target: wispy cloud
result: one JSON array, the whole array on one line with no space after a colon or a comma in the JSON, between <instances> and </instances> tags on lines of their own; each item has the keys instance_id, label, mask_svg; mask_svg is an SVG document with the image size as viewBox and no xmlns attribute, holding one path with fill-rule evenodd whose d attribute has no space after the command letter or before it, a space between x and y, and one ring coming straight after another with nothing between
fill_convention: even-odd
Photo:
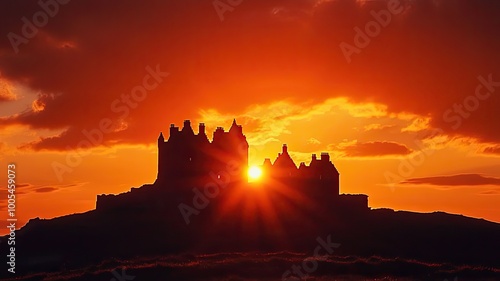
<instances>
[{"instance_id":1,"label":"wispy cloud","mask_svg":"<svg viewBox=\"0 0 500 281\"><path fill-rule=\"evenodd\" d=\"M488 146L483 149L482 152L486 154L491 154L500 156L500 145L495 145L491 146Z\"/></svg>"},{"instance_id":2,"label":"wispy cloud","mask_svg":"<svg viewBox=\"0 0 500 281\"><path fill-rule=\"evenodd\" d=\"M406 179L406 180L400 183L405 184L412 184L419 185L426 184L424 185L447 186L474 186L493 185L500 186L500 178L486 176L479 174L457 174L455 175L449 175L429 177L415 178Z\"/></svg>"},{"instance_id":3,"label":"wispy cloud","mask_svg":"<svg viewBox=\"0 0 500 281\"><path fill-rule=\"evenodd\" d=\"M11 101L16 99L16 95L14 92L14 88L12 84L6 80L0 77L0 102L7 101Z\"/></svg>"},{"instance_id":4,"label":"wispy cloud","mask_svg":"<svg viewBox=\"0 0 500 281\"><path fill-rule=\"evenodd\" d=\"M307 141L308 144L312 144L317 145L321 144L321 141L317 140L319 139L313 138L309 138Z\"/></svg>"},{"instance_id":5,"label":"wispy cloud","mask_svg":"<svg viewBox=\"0 0 500 281\"><path fill-rule=\"evenodd\" d=\"M383 130L393 128L395 127L395 125L385 124L375 123L373 124L369 124L364 126L363 130L366 131L372 131Z\"/></svg>"},{"instance_id":6,"label":"wispy cloud","mask_svg":"<svg viewBox=\"0 0 500 281\"><path fill-rule=\"evenodd\" d=\"M481 195L500 195L500 190L488 190L484 191L479 193Z\"/></svg>"},{"instance_id":7,"label":"wispy cloud","mask_svg":"<svg viewBox=\"0 0 500 281\"><path fill-rule=\"evenodd\" d=\"M364 157L385 156L389 156L406 155L412 153L412 150L403 144L395 142L379 141L368 142L364 142L351 141L329 147L333 149L341 152L346 157Z\"/></svg>"},{"instance_id":8,"label":"wispy cloud","mask_svg":"<svg viewBox=\"0 0 500 281\"><path fill-rule=\"evenodd\" d=\"M16 196L23 196L30 193L44 193L55 192L64 189L77 187L82 186L86 183L80 183L52 185L36 185L29 183L20 183L16 184ZM7 189L2 189L0 192L0 210L6 209L7 204Z\"/></svg>"},{"instance_id":9,"label":"wispy cloud","mask_svg":"<svg viewBox=\"0 0 500 281\"><path fill-rule=\"evenodd\" d=\"M255 145L262 145L268 142L276 141L280 135L286 134L290 134L289 127L294 121L309 120L313 118L334 112L346 112L351 116L357 118L369 118L387 116L386 107L380 104L370 103L355 103L351 102L346 98L336 98L334 99L328 99L319 103L296 103L285 100L264 104L253 105L246 109L243 113L236 115L237 119L245 125L246 130L255 133L250 142ZM224 114L215 109L204 109L199 112L200 120L212 125L219 124L228 124L235 116L234 114Z\"/></svg>"}]
</instances>

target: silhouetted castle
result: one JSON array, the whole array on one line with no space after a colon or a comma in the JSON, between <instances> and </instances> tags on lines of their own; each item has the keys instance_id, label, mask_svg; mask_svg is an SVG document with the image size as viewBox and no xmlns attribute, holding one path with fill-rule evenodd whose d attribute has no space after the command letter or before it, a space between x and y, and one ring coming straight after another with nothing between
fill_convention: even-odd
<instances>
[{"instance_id":1,"label":"silhouetted castle","mask_svg":"<svg viewBox=\"0 0 500 281\"><path fill-rule=\"evenodd\" d=\"M152 197L157 204L162 197L154 191L169 191L169 198L187 198L192 195L192 188L200 188L207 183L215 181L227 181L227 185L248 185L247 173L248 169L248 150L249 146L241 126L234 119L230 129L226 133L222 127L216 127L211 143L206 133L204 123L199 124L198 134L194 133L189 120L185 120L182 129L171 123L168 141L161 132L158 141L158 172L156 182L152 185L145 185L140 188L132 188L130 192L117 195L98 195L96 209L107 209L124 208L129 209L145 207L151 205ZM368 210L368 196L361 194L340 194L339 181L339 172L331 161L328 153L321 153L319 160L314 153L309 166L303 162L297 167L290 155L286 143L273 164L269 158L264 159L263 167L264 179L260 184L271 190L279 186L286 186L310 199L310 203L323 210L358 211Z\"/></svg>"},{"instance_id":2,"label":"silhouetted castle","mask_svg":"<svg viewBox=\"0 0 500 281\"><path fill-rule=\"evenodd\" d=\"M329 154L325 152L321 153L321 158L318 160L316 154L312 154L312 159L308 167L305 162L301 162L298 168L289 154L287 145L285 143L282 148L282 152L277 154L278 156L273 165L268 157L266 158L262 167L265 172L272 177L281 180L285 180L289 179L294 181L301 180L308 182L317 188L318 187L326 187L327 189L325 194L334 195L339 195L339 172L330 160Z\"/></svg>"},{"instance_id":3,"label":"silhouetted castle","mask_svg":"<svg viewBox=\"0 0 500 281\"><path fill-rule=\"evenodd\" d=\"M269 158L265 158L262 168L267 177L271 178L273 184L282 183L292 187L303 194L312 199L315 204L324 205L325 209L346 210L363 210L368 209L368 196L361 194L340 194L340 189L339 172L331 161L328 153L322 152L319 160L316 154L312 154L311 162L308 166L302 161L298 168L288 152L288 148L285 143L273 164Z\"/></svg>"},{"instance_id":4,"label":"silhouetted castle","mask_svg":"<svg viewBox=\"0 0 500 281\"><path fill-rule=\"evenodd\" d=\"M248 164L248 143L242 131L242 126L237 124L235 119L227 133L221 126L214 131L212 143L206 135L204 122L199 124L198 134L194 133L189 120L185 120L183 128L181 130L172 123L170 127L170 136L166 142L161 132L158 141L158 170L157 183L164 183L170 181L187 181L198 180L209 177L220 177L220 172L229 169L237 169L238 176L231 176L231 181L245 181L246 179Z\"/></svg>"}]
</instances>

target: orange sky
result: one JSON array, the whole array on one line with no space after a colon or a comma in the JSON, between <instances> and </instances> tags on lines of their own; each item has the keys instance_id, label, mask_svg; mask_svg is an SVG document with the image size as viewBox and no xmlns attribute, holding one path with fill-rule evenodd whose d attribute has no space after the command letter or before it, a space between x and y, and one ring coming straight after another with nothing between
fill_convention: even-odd
<instances>
[{"instance_id":1,"label":"orange sky","mask_svg":"<svg viewBox=\"0 0 500 281\"><path fill-rule=\"evenodd\" d=\"M287 143L295 162L309 161L311 153L329 152L341 176L341 193L367 193L371 208L384 207L422 212L445 211L500 222L500 75L499 2L490 0L356 1L352 0L244 1L223 11L211 1L94 1L61 4L56 14L21 43L12 45L12 33L23 37L23 16L31 20L34 13L44 10L37 2L0 4L0 118L0 162L6 172L8 163L16 163L18 188L17 215L21 224L34 217L48 218L93 209L97 194L124 192L131 187L153 182L156 175L156 140L160 131L167 132L170 123L181 125L183 119L192 119L196 132L197 122L205 122L210 136L216 126L228 127L234 117L242 124L250 146L250 164L261 164L266 156L274 160L283 143ZM0 173L0 220L6 220L6 173ZM346 56L346 44L357 50ZM374 21L385 17L383 26Z\"/></svg>"}]
</instances>

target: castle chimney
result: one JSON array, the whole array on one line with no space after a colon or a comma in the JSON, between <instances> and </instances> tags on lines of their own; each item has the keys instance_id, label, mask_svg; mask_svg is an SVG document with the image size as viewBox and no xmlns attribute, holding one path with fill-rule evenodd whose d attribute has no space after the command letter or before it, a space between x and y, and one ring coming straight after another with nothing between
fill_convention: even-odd
<instances>
[{"instance_id":1,"label":"castle chimney","mask_svg":"<svg viewBox=\"0 0 500 281\"><path fill-rule=\"evenodd\" d=\"M287 145L285 144L283 144L282 150L282 154L288 154Z\"/></svg>"},{"instance_id":2,"label":"castle chimney","mask_svg":"<svg viewBox=\"0 0 500 281\"><path fill-rule=\"evenodd\" d=\"M213 142L218 142L219 139L224 135L224 131L223 127L217 127L213 134Z\"/></svg>"},{"instance_id":3,"label":"castle chimney","mask_svg":"<svg viewBox=\"0 0 500 281\"><path fill-rule=\"evenodd\" d=\"M321 161L330 161L330 158L328 153L326 152L322 152L321 155Z\"/></svg>"},{"instance_id":4,"label":"castle chimney","mask_svg":"<svg viewBox=\"0 0 500 281\"><path fill-rule=\"evenodd\" d=\"M182 129L183 134L194 135L194 132L191 126L190 120L184 120L184 125Z\"/></svg>"},{"instance_id":5,"label":"castle chimney","mask_svg":"<svg viewBox=\"0 0 500 281\"><path fill-rule=\"evenodd\" d=\"M170 136L172 136L179 131L179 129L177 126L176 128L174 124L171 124L170 127Z\"/></svg>"},{"instance_id":6,"label":"castle chimney","mask_svg":"<svg viewBox=\"0 0 500 281\"><path fill-rule=\"evenodd\" d=\"M317 158L316 154L312 154L312 161L316 161L317 159Z\"/></svg>"},{"instance_id":7,"label":"castle chimney","mask_svg":"<svg viewBox=\"0 0 500 281\"><path fill-rule=\"evenodd\" d=\"M204 123L200 123L199 126L199 133L197 134L201 135L205 135L205 125Z\"/></svg>"}]
</instances>

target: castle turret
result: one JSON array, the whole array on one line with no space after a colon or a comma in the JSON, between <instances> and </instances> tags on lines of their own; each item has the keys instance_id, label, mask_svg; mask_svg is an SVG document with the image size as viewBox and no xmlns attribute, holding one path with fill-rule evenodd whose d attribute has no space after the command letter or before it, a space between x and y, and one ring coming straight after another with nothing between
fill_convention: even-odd
<instances>
[{"instance_id":1,"label":"castle turret","mask_svg":"<svg viewBox=\"0 0 500 281\"><path fill-rule=\"evenodd\" d=\"M233 131L237 130L237 124L235 119L234 118L231 126L229 130L229 132L233 132Z\"/></svg>"},{"instance_id":2,"label":"castle turret","mask_svg":"<svg viewBox=\"0 0 500 281\"><path fill-rule=\"evenodd\" d=\"M233 122L229 130L230 133L241 134L242 134L242 126L237 124L236 121L236 119L233 119Z\"/></svg>"},{"instance_id":3,"label":"castle turret","mask_svg":"<svg viewBox=\"0 0 500 281\"><path fill-rule=\"evenodd\" d=\"M169 140L170 140L176 137L176 136L179 132L179 127L177 127L173 124L171 124L170 127L170 131Z\"/></svg>"},{"instance_id":4,"label":"castle turret","mask_svg":"<svg viewBox=\"0 0 500 281\"><path fill-rule=\"evenodd\" d=\"M281 153L278 153L278 156L273 164L274 175L280 177L288 177L296 175L297 169L297 167L288 153L287 145L283 144Z\"/></svg>"},{"instance_id":5,"label":"castle turret","mask_svg":"<svg viewBox=\"0 0 500 281\"><path fill-rule=\"evenodd\" d=\"M158 165L157 176L157 180L162 180L164 176L162 172L162 155L164 150L163 147L165 144L165 140L163 135L161 131L160 134L158 138Z\"/></svg>"},{"instance_id":6,"label":"castle turret","mask_svg":"<svg viewBox=\"0 0 500 281\"><path fill-rule=\"evenodd\" d=\"M190 134L194 135L194 132L191 126L190 120L184 120L184 125L181 132Z\"/></svg>"}]
</instances>

